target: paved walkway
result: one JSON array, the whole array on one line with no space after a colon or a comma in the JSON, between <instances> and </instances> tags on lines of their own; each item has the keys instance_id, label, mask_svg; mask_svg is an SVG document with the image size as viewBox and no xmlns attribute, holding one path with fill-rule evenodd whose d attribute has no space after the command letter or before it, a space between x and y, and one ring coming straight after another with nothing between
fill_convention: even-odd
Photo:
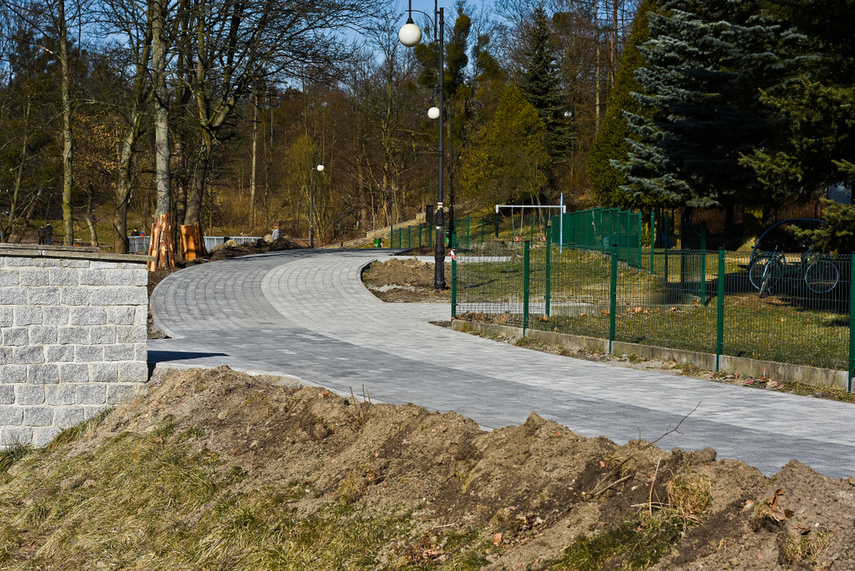
<instances>
[{"instance_id":1,"label":"paved walkway","mask_svg":"<svg viewBox=\"0 0 855 571\"><path fill-rule=\"evenodd\" d=\"M157 322L172 339L149 341L149 360L153 363L207 367L225 364L237 370L283 374L343 393L361 393L363 385L375 402L413 403L444 412L454 410L490 429L523 422L532 410L585 436L604 435L620 443L639 437L648 440L659 438L696 407L677 432L666 436L658 445L693 450L712 446L721 457L743 460L771 476L793 457L832 477L855 476L855 406L728 385L540 353L430 325L429 320L449 320L448 304L385 304L362 287L359 277L362 266L391 252L382 250L298 250L240 258L194 266L168 277L157 287L150 306Z\"/></svg>"}]
</instances>

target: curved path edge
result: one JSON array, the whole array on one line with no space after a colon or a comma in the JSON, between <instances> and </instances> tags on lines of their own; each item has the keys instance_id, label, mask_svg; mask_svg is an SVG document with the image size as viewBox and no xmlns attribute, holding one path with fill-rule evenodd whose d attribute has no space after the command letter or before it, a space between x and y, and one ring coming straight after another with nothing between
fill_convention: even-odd
<instances>
[{"instance_id":1,"label":"curved path edge","mask_svg":"<svg viewBox=\"0 0 855 571\"><path fill-rule=\"evenodd\" d=\"M450 319L448 304L385 304L361 285L360 274L366 264L394 253L388 250L295 250L206 263L177 272L157 285L150 306L156 324L173 338L149 341L150 365L210 367L224 365L246 372L276 374L298 382L323 386L341 393L360 392L363 386L374 401L400 404L412 402L432 410L455 411L490 429L521 423L533 411L587 437L605 436L619 443L638 438L656 440L683 421L678 432L669 433L657 443L660 447L693 450L711 446L721 457L741 460L770 475L794 458L831 477L855 476L855 439L852 434L853 405L716 383L663 373L625 368L532 351L431 325L430 321Z\"/></svg>"}]
</instances>

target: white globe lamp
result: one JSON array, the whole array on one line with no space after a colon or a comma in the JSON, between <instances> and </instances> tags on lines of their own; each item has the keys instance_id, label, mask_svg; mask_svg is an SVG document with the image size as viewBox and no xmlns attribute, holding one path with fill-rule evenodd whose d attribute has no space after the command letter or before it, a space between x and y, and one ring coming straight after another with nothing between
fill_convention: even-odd
<instances>
[{"instance_id":1,"label":"white globe lamp","mask_svg":"<svg viewBox=\"0 0 855 571\"><path fill-rule=\"evenodd\" d=\"M429 118L434 120L438 119L440 115L440 111L438 107L434 106L429 109L427 113Z\"/></svg>"},{"instance_id":2,"label":"white globe lamp","mask_svg":"<svg viewBox=\"0 0 855 571\"><path fill-rule=\"evenodd\" d=\"M399 39L404 46L409 47L413 47L417 45L421 42L422 34L421 29L410 19L399 31Z\"/></svg>"}]
</instances>

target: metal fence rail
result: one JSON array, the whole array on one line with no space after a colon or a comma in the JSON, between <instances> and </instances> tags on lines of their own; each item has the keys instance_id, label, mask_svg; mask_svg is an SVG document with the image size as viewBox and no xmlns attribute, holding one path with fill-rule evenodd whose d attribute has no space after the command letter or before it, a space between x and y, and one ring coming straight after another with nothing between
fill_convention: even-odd
<instances>
[{"instance_id":1,"label":"metal fence rail","mask_svg":"<svg viewBox=\"0 0 855 571\"><path fill-rule=\"evenodd\" d=\"M239 236L235 237L217 236L204 236L205 249L209 251L215 247L224 243L228 240L233 240L239 244L253 243L261 238L255 237ZM128 236L128 253L143 254L148 253L150 241L150 236Z\"/></svg>"},{"instance_id":2,"label":"metal fence rail","mask_svg":"<svg viewBox=\"0 0 855 571\"><path fill-rule=\"evenodd\" d=\"M619 209L598 208L552 216L530 215L524 218L522 214L507 216L492 216L458 218L454 220L455 247L464 249L498 240L520 243L525 241L536 242L545 242L551 231L552 242L563 247L573 247L606 252L614 245L619 245L621 260L637 267L642 265L641 255L643 235L643 223L641 214ZM436 228L429 224L422 224L390 228L389 247L409 249L435 245ZM447 234L451 226L446 222L445 229ZM448 236L445 244L450 246Z\"/></svg>"},{"instance_id":3,"label":"metal fence rail","mask_svg":"<svg viewBox=\"0 0 855 571\"><path fill-rule=\"evenodd\" d=\"M850 371L849 390L852 386L855 345L850 310L855 294L853 255L757 253L752 261L748 253L700 250L643 250L613 245L608 253L592 248L566 247L562 250L547 243L527 242L520 244L485 244L472 252L458 251L454 272L453 312L458 316L468 312L490 315L492 321L529 329L549 330L642 344Z\"/></svg>"}]
</instances>

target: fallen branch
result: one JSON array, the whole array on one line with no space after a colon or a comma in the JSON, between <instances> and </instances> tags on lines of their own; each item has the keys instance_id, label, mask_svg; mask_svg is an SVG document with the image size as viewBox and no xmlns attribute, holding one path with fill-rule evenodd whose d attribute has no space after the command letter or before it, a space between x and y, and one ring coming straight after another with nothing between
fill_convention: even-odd
<instances>
[{"instance_id":1,"label":"fallen branch","mask_svg":"<svg viewBox=\"0 0 855 571\"><path fill-rule=\"evenodd\" d=\"M674 433L683 434L678 431L680 427L684 421L688 419L698 408L703 401L699 401L697 405L678 422L674 429L669 426L665 433L655 440L650 442L641 449L643 450L653 446L660 441L669 435Z\"/></svg>"}]
</instances>

